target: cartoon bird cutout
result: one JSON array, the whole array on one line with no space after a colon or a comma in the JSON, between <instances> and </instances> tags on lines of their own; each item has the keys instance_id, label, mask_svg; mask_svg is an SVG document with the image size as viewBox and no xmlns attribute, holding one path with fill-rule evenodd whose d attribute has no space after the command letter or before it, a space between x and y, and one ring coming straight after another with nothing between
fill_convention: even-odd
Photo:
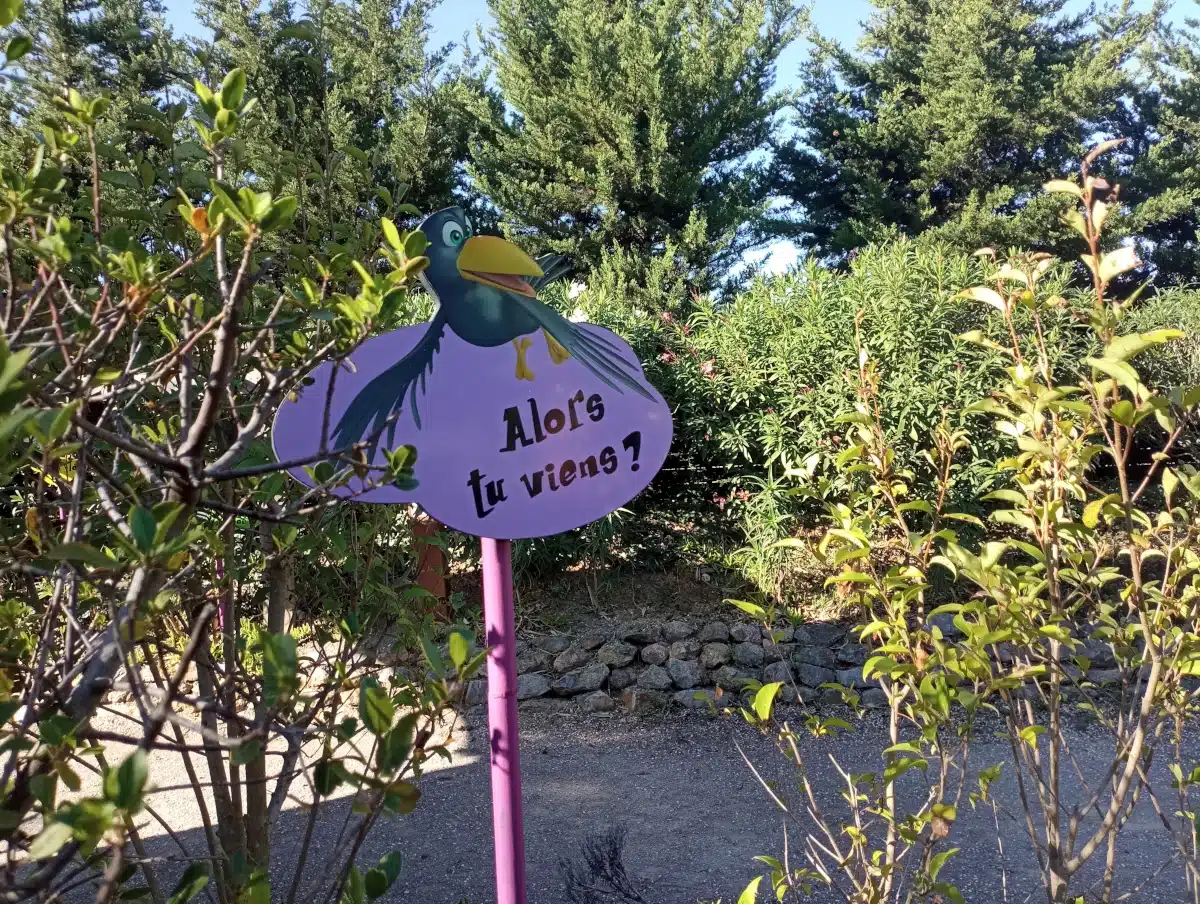
<instances>
[{"instance_id":1,"label":"cartoon bird cutout","mask_svg":"<svg viewBox=\"0 0 1200 904\"><path fill-rule=\"evenodd\" d=\"M388 426L388 446L393 444L397 420L406 398L416 427L421 428L418 391L424 394L426 374L431 374L446 329L473 346L489 348L511 343L516 351L514 379L535 380L524 357L532 341L531 333L542 332L552 361L558 365L572 356L607 385L620 392L630 390L651 401L655 397L643 386L638 369L619 355L617 347L601 335L580 329L536 298L538 290L568 273L563 257L548 254L535 261L514 244L496 236L472 234L471 222L459 207L451 207L429 215L419 226L430 244L426 252L430 262L420 277L439 305L422 338L405 356L374 378L352 399L333 431L334 448L343 448L372 436L372 453L384 428Z\"/></svg>"}]
</instances>

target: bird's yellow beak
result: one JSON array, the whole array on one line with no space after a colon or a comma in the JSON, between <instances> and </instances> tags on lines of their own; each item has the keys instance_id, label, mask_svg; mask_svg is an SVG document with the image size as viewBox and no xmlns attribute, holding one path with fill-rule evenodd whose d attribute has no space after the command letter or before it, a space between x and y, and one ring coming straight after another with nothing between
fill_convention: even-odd
<instances>
[{"instance_id":1,"label":"bird's yellow beak","mask_svg":"<svg viewBox=\"0 0 1200 904\"><path fill-rule=\"evenodd\" d=\"M457 257L457 268L464 278L529 297L536 297L535 291L523 277L541 277L543 272L536 262L514 244L495 236L483 236L470 237Z\"/></svg>"}]
</instances>

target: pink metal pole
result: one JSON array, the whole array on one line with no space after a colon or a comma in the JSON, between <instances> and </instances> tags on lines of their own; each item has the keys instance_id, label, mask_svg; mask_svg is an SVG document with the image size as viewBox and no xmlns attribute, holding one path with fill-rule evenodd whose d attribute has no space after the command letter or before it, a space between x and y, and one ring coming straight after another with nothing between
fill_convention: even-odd
<instances>
[{"instance_id":1,"label":"pink metal pole","mask_svg":"<svg viewBox=\"0 0 1200 904\"><path fill-rule=\"evenodd\" d=\"M519 755L516 685L515 625L511 560L511 541L481 538L484 611L487 644L490 649L487 663L489 728L496 892L496 904L526 904L526 883Z\"/></svg>"}]
</instances>

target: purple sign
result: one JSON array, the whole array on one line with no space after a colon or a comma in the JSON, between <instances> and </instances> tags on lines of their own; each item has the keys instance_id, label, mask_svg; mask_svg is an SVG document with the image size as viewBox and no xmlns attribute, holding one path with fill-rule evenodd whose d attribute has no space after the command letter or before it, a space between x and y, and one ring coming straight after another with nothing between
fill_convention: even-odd
<instances>
[{"instance_id":1,"label":"purple sign","mask_svg":"<svg viewBox=\"0 0 1200 904\"><path fill-rule=\"evenodd\" d=\"M384 451L407 443L417 448L416 489L404 490L390 484L367 489L357 476L333 492L369 503L416 503L445 524L472 535L506 539L547 536L589 523L619 508L648 486L669 452L672 433L670 410L660 394L647 384L635 354L623 340L599 326L570 323L533 297L544 270L513 245L492 236L472 236L465 216L454 208L431 216L421 227L431 242L425 279L441 304L431 323L398 330L363 343L334 381L327 431L329 451L364 442L374 464L386 462ZM273 431L274 449L281 461L318 454L333 363L315 370L314 381L279 409ZM302 467L292 475L311 486L314 481Z\"/></svg>"}]
</instances>

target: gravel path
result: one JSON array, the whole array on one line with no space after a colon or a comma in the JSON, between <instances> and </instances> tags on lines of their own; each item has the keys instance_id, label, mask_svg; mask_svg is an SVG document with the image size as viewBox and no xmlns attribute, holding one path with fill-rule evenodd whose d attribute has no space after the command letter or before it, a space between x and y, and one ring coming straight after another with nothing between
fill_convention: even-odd
<instances>
[{"instance_id":1,"label":"gravel path","mask_svg":"<svg viewBox=\"0 0 1200 904\"><path fill-rule=\"evenodd\" d=\"M624 865L647 904L732 903L757 870L756 854L783 855L783 819L738 753L736 740L766 778L787 795L796 784L774 745L734 718L681 717L646 723L619 714L610 718L522 714L522 757L530 904L562 904L566 901L561 860L576 857L585 836L617 825L628 829ZM381 821L363 846L358 862L367 864L397 848L406 858L402 876L385 900L421 904L480 904L492 900L491 819L483 710L476 707L457 736L455 761L424 776L421 800L414 813ZM962 807L953 840L963 851L942 874L959 885L967 901L982 904L1044 900L1021 824L1000 817L1007 869L1002 873L991 809ZM1135 903L1180 901L1180 869L1172 864L1154 881L1136 889L1163 861L1171 847L1150 807L1142 805L1123 831L1118 847L1119 884ZM887 735L877 720L838 741L805 741L804 750L823 805L836 814L842 783L827 756L834 752L848 772L877 771ZM283 813L273 857L274 899L283 902L307 819L307 810L298 807ZM185 844L198 848L202 830L191 792L172 791L156 793L154 807ZM1070 738L1084 775L1098 775L1108 743L1099 730L1074 727ZM327 803L316 823L311 849L316 853L332 850L348 809L348 800ZM988 739L977 745L972 755L975 768L1010 759L1006 741ZM157 823L142 817L149 852L168 856L178 850ZM996 794L1015 814L1019 799L1008 767ZM164 773L165 763L151 772L159 787L184 782L185 776ZM793 858L799 849L798 827L791 831ZM840 900L823 891L812 898L818 902ZM304 904L320 904L302 892L296 899Z\"/></svg>"}]
</instances>

